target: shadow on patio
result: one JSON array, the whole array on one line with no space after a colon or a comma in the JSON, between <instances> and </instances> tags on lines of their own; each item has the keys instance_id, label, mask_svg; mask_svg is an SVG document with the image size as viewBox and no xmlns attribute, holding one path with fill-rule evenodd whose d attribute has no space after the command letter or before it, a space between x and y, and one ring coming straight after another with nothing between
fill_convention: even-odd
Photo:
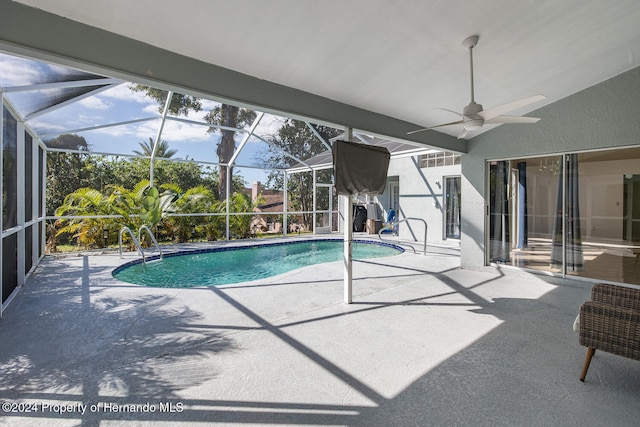
<instances>
[{"instance_id":1,"label":"shadow on patio","mask_svg":"<svg viewBox=\"0 0 640 427\"><path fill-rule=\"evenodd\" d=\"M637 362L600 352L594 359L585 384L578 380L584 352L570 326L581 302L588 298L588 289L552 286L535 278L528 280L462 270L442 258L407 255L402 260L357 262L355 287L360 291L352 306L340 303L341 277L330 264L289 274L258 287L243 285L216 288L160 289L125 286L109 277L112 266L89 265L88 258L41 267L34 282L25 287L1 320L0 397L7 402L63 404L152 405L154 411L108 410L73 412L2 413L7 425L102 425L137 425L169 421L171 425L205 423L336 425L635 425L640 414L636 401L640 391L640 370Z\"/></svg>"}]
</instances>

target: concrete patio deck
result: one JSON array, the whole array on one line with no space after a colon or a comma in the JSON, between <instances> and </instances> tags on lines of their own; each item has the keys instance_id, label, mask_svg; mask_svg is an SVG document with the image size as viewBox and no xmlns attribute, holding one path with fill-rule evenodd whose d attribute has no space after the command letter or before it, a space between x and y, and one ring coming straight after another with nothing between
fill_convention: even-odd
<instances>
[{"instance_id":1,"label":"concrete patio deck","mask_svg":"<svg viewBox=\"0 0 640 427\"><path fill-rule=\"evenodd\" d=\"M462 270L455 250L430 247L428 256L406 253L397 256L354 262L354 304L344 305L341 262L308 267L264 280L212 288L166 289L131 285L111 278L113 268L133 258L120 259L116 254L46 258L6 310L0 324L0 399L4 404L0 424L14 426L275 425L333 425L398 426L453 425L512 426L637 425L640 415L640 363L598 351L584 383L578 380L584 354L571 327L580 304L589 298L589 286L554 286L533 275L478 272Z\"/></svg>"}]
</instances>

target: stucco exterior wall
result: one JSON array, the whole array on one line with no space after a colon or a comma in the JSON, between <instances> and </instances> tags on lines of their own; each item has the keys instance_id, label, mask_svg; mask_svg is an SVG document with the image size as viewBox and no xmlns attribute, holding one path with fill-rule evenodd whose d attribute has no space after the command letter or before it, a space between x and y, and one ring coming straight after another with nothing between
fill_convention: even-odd
<instances>
[{"instance_id":1,"label":"stucco exterior wall","mask_svg":"<svg viewBox=\"0 0 640 427\"><path fill-rule=\"evenodd\" d=\"M444 239L444 212L443 208L444 176L460 176L461 170L460 165L446 166L427 168L420 168L417 156L391 160L389 167L388 174L390 180L397 178L399 185L399 219L411 217L424 219L427 223L427 244L433 244L459 246L459 239ZM415 237L418 241L422 241L424 237L424 227L420 221L410 221L399 225L399 236L404 239L411 239ZM390 204L389 183L384 194L377 197L385 211L386 220L386 210Z\"/></svg>"},{"instance_id":2,"label":"stucco exterior wall","mask_svg":"<svg viewBox=\"0 0 640 427\"><path fill-rule=\"evenodd\" d=\"M462 156L462 208L461 263L463 268L479 269L484 267L485 231L485 221L486 161L544 154L560 154L570 152L640 145L640 66L566 98L559 100L527 115L542 118L537 124L502 125L469 141L467 155Z\"/></svg>"}]
</instances>

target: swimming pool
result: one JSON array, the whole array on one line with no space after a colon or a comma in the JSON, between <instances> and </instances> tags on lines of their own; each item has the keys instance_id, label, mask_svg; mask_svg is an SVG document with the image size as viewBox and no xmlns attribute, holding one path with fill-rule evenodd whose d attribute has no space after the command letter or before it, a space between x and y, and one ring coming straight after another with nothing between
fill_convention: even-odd
<instances>
[{"instance_id":1,"label":"swimming pool","mask_svg":"<svg viewBox=\"0 0 640 427\"><path fill-rule=\"evenodd\" d=\"M343 260L343 241L335 239L315 239L317 240L273 243L235 247L212 248L174 253L165 255L162 260L147 262L146 267L140 259L125 264L113 270L113 277L124 282L155 287L182 287L215 286L255 280L270 277L306 266L335 261ZM353 240L352 255L353 260L392 256L405 252L402 248L387 243L361 240Z\"/></svg>"}]
</instances>

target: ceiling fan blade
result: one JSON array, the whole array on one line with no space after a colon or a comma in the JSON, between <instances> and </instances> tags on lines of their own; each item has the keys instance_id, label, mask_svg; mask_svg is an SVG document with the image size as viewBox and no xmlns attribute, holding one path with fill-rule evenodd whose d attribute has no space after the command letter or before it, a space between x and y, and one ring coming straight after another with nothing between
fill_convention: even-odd
<instances>
[{"instance_id":1,"label":"ceiling fan blade","mask_svg":"<svg viewBox=\"0 0 640 427\"><path fill-rule=\"evenodd\" d=\"M409 135L417 133L428 130L432 129L430 128L423 128L421 129L420 129L408 132L405 134Z\"/></svg>"},{"instance_id":2,"label":"ceiling fan blade","mask_svg":"<svg viewBox=\"0 0 640 427\"><path fill-rule=\"evenodd\" d=\"M482 117L486 121L503 114L508 112L541 100L547 98L543 95L535 95L530 97L522 99L498 106L479 112L478 115Z\"/></svg>"},{"instance_id":3,"label":"ceiling fan blade","mask_svg":"<svg viewBox=\"0 0 640 427\"><path fill-rule=\"evenodd\" d=\"M441 127L454 125L463 124L464 122L463 120L459 120L457 121L451 122L434 126L429 128L429 129L433 129Z\"/></svg>"},{"instance_id":4,"label":"ceiling fan blade","mask_svg":"<svg viewBox=\"0 0 640 427\"><path fill-rule=\"evenodd\" d=\"M533 117L514 116L510 116L500 115L502 116L497 116L485 121L485 124L510 123L536 123L541 119Z\"/></svg>"},{"instance_id":5,"label":"ceiling fan blade","mask_svg":"<svg viewBox=\"0 0 640 427\"><path fill-rule=\"evenodd\" d=\"M462 139L466 137L468 133L468 132L466 128L463 128L458 135L457 139Z\"/></svg>"},{"instance_id":6,"label":"ceiling fan blade","mask_svg":"<svg viewBox=\"0 0 640 427\"><path fill-rule=\"evenodd\" d=\"M452 113L462 118L464 118L464 115L458 112L451 110L443 108L435 108L435 109L444 111Z\"/></svg>"},{"instance_id":7,"label":"ceiling fan blade","mask_svg":"<svg viewBox=\"0 0 640 427\"><path fill-rule=\"evenodd\" d=\"M425 128L412 131L405 133L408 135L413 134L424 131L451 125L456 125L464 123L462 120L458 120L460 121L451 122L434 126L432 127Z\"/></svg>"}]
</instances>

